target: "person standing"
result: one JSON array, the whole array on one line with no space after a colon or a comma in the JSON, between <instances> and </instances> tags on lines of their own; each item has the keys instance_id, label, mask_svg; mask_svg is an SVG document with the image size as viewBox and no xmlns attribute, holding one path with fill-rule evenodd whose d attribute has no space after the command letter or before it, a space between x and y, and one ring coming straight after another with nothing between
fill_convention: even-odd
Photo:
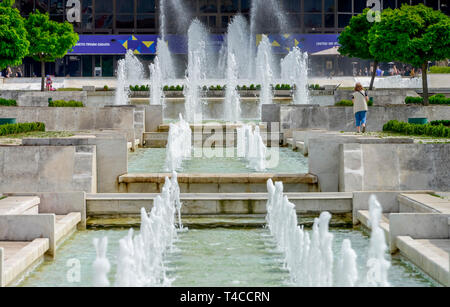
<instances>
[{"instance_id":1,"label":"person standing","mask_svg":"<svg viewBox=\"0 0 450 307\"><path fill-rule=\"evenodd\" d=\"M355 87L355 91L352 96L353 106L353 111L355 115L355 119L356 123L357 133L361 133L361 126L364 134L366 130L366 123L368 107L367 103L369 100L367 93L364 89L361 83L356 83Z\"/></svg>"}]
</instances>

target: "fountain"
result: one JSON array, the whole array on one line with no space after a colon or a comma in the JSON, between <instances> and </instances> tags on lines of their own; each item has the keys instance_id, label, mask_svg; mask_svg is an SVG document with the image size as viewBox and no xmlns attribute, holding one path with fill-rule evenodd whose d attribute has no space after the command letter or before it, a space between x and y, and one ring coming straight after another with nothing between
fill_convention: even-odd
<instances>
[{"instance_id":1,"label":"fountain","mask_svg":"<svg viewBox=\"0 0 450 307\"><path fill-rule=\"evenodd\" d=\"M133 52L130 48L126 54L124 59L118 60L117 77L117 85L114 105L124 105L128 104L129 90L129 86L140 85L144 82L144 68L142 64L139 60L133 53Z\"/></svg>"},{"instance_id":2,"label":"fountain","mask_svg":"<svg viewBox=\"0 0 450 307\"><path fill-rule=\"evenodd\" d=\"M267 149L262 139L259 126L244 125L237 128L237 156L246 159L248 163L247 167L253 169L258 172L263 172L266 168L266 155Z\"/></svg>"},{"instance_id":3,"label":"fountain","mask_svg":"<svg viewBox=\"0 0 450 307\"><path fill-rule=\"evenodd\" d=\"M240 104L240 96L237 90L238 72L238 67L236 62L235 55L228 49L228 55L227 78L225 98L224 109L224 118L229 122L239 122L241 113Z\"/></svg>"},{"instance_id":4,"label":"fountain","mask_svg":"<svg viewBox=\"0 0 450 307\"><path fill-rule=\"evenodd\" d=\"M151 91L150 100L150 104L155 105L163 105L164 99L164 94L162 90L163 84L162 85L163 76L160 63L159 58L160 57L156 56L154 62L155 63L150 64L149 71L150 69L150 93Z\"/></svg>"},{"instance_id":5,"label":"fountain","mask_svg":"<svg viewBox=\"0 0 450 307\"><path fill-rule=\"evenodd\" d=\"M179 122L170 124L168 139L167 150L166 154L165 167L166 171L175 171L181 168L182 163L184 159L191 157L192 146L191 141L192 132L190 127L188 123L184 121L182 116L180 113L179 118L180 118Z\"/></svg>"},{"instance_id":6,"label":"fountain","mask_svg":"<svg viewBox=\"0 0 450 307\"><path fill-rule=\"evenodd\" d=\"M286 57L281 60L281 79L285 80L291 84L291 85L295 85L294 104L308 104L309 97L308 82L308 56L306 52L302 53L298 47L294 47L289 53Z\"/></svg>"},{"instance_id":7,"label":"fountain","mask_svg":"<svg viewBox=\"0 0 450 307\"><path fill-rule=\"evenodd\" d=\"M229 60L230 54L234 54L237 70L237 74L236 78L242 79L251 78L252 76L250 70L251 64L250 64L254 57L250 57L248 50L250 50L249 31L249 27L246 19L242 15L238 15L233 18L231 22L228 26L227 39L227 59ZM228 66L230 63L228 62Z\"/></svg>"},{"instance_id":8,"label":"fountain","mask_svg":"<svg viewBox=\"0 0 450 307\"><path fill-rule=\"evenodd\" d=\"M179 230L187 230L182 227L180 214L181 204L177 179L177 175L174 171L172 180L166 177L164 185L162 189L162 193L155 198L153 208L148 215L144 208L141 209L141 220L140 233L135 236L132 228L129 230L128 235L119 241L119 246L120 244L115 282L116 287L170 286L172 280L166 276L167 269L164 261L165 255L173 249L173 243L177 235L177 230L175 226L175 211L178 211L179 217ZM107 236L100 241L94 238L94 245L97 251L97 259L93 262L94 276L94 286L109 286L109 281L107 277L110 267L108 259L106 258Z\"/></svg>"},{"instance_id":9,"label":"fountain","mask_svg":"<svg viewBox=\"0 0 450 307\"><path fill-rule=\"evenodd\" d=\"M256 41L256 35L259 33L271 33L269 32L287 33L288 28L288 24L286 16L280 6L279 1L275 0L255 0L251 2L250 21L250 48L248 49L249 55L249 59L254 59L256 52L255 53ZM255 77L255 65L258 64L251 60L250 62L250 76Z\"/></svg>"},{"instance_id":10,"label":"fountain","mask_svg":"<svg viewBox=\"0 0 450 307\"><path fill-rule=\"evenodd\" d=\"M125 59L122 59L118 61L117 75L117 84L116 88L114 105L124 105L128 104L129 88L126 87L126 66Z\"/></svg>"},{"instance_id":11,"label":"fountain","mask_svg":"<svg viewBox=\"0 0 450 307\"><path fill-rule=\"evenodd\" d=\"M369 201L369 224L371 228L371 234L369 252L369 257L367 262L367 266L369 269L367 275L367 284L370 286L380 286L385 287L389 286L387 275L390 265L390 261L386 260L386 256L387 246L384 233L379 225L382 215L382 208L375 195L371 195Z\"/></svg>"},{"instance_id":12,"label":"fountain","mask_svg":"<svg viewBox=\"0 0 450 307\"><path fill-rule=\"evenodd\" d=\"M334 256L332 247L333 243L333 236L329 231L329 224L331 217L330 212L322 212L319 217L314 220L311 237L302 227L298 226L296 208L283 193L283 184L279 182L274 183L269 179L267 183L268 195L266 222L271 234L276 242L278 250L285 255L285 266L289 270L292 281L295 285L329 287L334 285L336 281L333 275L334 270L333 267ZM357 279L356 254L351 247L350 241L344 240L338 265L338 269L337 284L343 286L355 286Z\"/></svg>"}]
</instances>

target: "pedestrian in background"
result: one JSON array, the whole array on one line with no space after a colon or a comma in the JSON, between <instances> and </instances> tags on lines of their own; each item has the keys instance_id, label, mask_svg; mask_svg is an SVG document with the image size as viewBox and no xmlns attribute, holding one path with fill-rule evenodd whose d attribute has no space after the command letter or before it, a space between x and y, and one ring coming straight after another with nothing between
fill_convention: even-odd
<instances>
[{"instance_id":1,"label":"pedestrian in background","mask_svg":"<svg viewBox=\"0 0 450 307\"><path fill-rule=\"evenodd\" d=\"M361 126L362 128L362 132L365 133L366 129L367 114L368 108L368 104L369 98L361 83L357 82L355 86L355 91L352 96L353 106L353 111L355 115L355 119L357 131L357 133L361 133Z\"/></svg>"}]
</instances>

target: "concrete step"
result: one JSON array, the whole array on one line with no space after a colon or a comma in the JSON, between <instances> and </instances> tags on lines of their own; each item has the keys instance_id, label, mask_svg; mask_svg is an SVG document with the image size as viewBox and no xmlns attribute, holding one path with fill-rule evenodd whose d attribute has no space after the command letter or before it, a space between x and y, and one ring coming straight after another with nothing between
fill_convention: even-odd
<instances>
[{"instance_id":1,"label":"concrete step","mask_svg":"<svg viewBox=\"0 0 450 307\"><path fill-rule=\"evenodd\" d=\"M220 131L227 132L231 132L235 131L237 127L242 127L242 124L233 124L211 123L206 123L204 124L191 124L190 126L192 131L195 132L202 132L209 133L213 130L217 131L216 132ZM169 132L170 124L163 124L158 126L158 132ZM266 126L264 125L259 125L261 132L266 131Z\"/></svg>"},{"instance_id":2,"label":"concrete step","mask_svg":"<svg viewBox=\"0 0 450 307\"><path fill-rule=\"evenodd\" d=\"M397 245L402 254L406 256L409 260L420 268L426 273L443 285L449 287L450 285L450 261L449 257L450 253L450 240L446 239L432 239L428 240L424 239L414 239L409 236L398 236L396 240Z\"/></svg>"},{"instance_id":3,"label":"concrete step","mask_svg":"<svg viewBox=\"0 0 450 307\"><path fill-rule=\"evenodd\" d=\"M195 147L199 147L203 146L206 142L209 144L213 143L217 146L222 147L226 146L229 147L237 147L237 133L233 132L229 133L225 133L221 134L219 131L219 134L205 133L192 133L192 145ZM149 148L165 148L167 144L168 136L168 132L144 132L143 137L144 147ZM263 141L266 146L278 146L280 142L280 137L279 133L262 133L261 136Z\"/></svg>"},{"instance_id":4,"label":"concrete step","mask_svg":"<svg viewBox=\"0 0 450 307\"><path fill-rule=\"evenodd\" d=\"M367 210L358 210L357 213L357 218L365 228L371 229L371 227L369 224L369 211ZM388 215L384 214L383 213L382 219L380 222L380 227L383 231L385 235L386 242L389 242L390 239L389 234L389 220Z\"/></svg>"},{"instance_id":5,"label":"concrete step","mask_svg":"<svg viewBox=\"0 0 450 307\"><path fill-rule=\"evenodd\" d=\"M203 215L208 214L212 215L235 214L266 214L267 193L184 193L179 196L183 202L182 215ZM86 202L88 216L119 216L138 215L141 208L145 208L148 212L152 208L154 198L160 194L146 193L116 193L114 194L87 194ZM352 193L285 193L291 202L295 204L299 214L317 214L323 211L328 211L333 214L343 214L350 213L352 209Z\"/></svg>"},{"instance_id":6,"label":"concrete step","mask_svg":"<svg viewBox=\"0 0 450 307\"><path fill-rule=\"evenodd\" d=\"M450 214L450 201L439 197L428 194L417 194L403 193L398 196L398 200L400 205L400 212L406 212L429 213L437 213Z\"/></svg>"},{"instance_id":7,"label":"concrete step","mask_svg":"<svg viewBox=\"0 0 450 307\"><path fill-rule=\"evenodd\" d=\"M41 260L43 259L45 253L49 248L49 239L45 238L39 238L29 242L21 241L0 241L0 287L3 287L11 285L16 281L30 268Z\"/></svg>"},{"instance_id":8,"label":"concrete step","mask_svg":"<svg viewBox=\"0 0 450 307\"><path fill-rule=\"evenodd\" d=\"M11 196L0 200L0 215L20 215L25 214L29 215L34 214L38 214L38 206L40 202L39 197L33 196Z\"/></svg>"},{"instance_id":9,"label":"concrete step","mask_svg":"<svg viewBox=\"0 0 450 307\"><path fill-rule=\"evenodd\" d=\"M81 213L77 212L73 212L75 213L70 213L66 215L56 215L55 218L55 237L56 243L57 245L61 243L66 237L76 230L78 223L80 223L81 219Z\"/></svg>"}]
</instances>

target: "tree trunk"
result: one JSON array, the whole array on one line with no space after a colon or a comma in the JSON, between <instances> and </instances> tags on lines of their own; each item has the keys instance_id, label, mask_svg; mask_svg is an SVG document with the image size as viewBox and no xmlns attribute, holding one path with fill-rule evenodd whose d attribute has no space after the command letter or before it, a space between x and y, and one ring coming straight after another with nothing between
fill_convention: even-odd
<instances>
[{"instance_id":1,"label":"tree trunk","mask_svg":"<svg viewBox=\"0 0 450 307\"><path fill-rule=\"evenodd\" d=\"M373 90L373 87L376 75L376 71L378 66L378 61L374 61L373 69L370 85L369 90Z\"/></svg>"},{"instance_id":2,"label":"tree trunk","mask_svg":"<svg viewBox=\"0 0 450 307\"><path fill-rule=\"evenodd\" d=\"M423 92L424 105L428 106L429 104L429 99L428 86L427 73L428 65L428 61L427 61L422 64L422 74Z\"/></svg>"},{"instance_id":3,"label":"tree trunk","mask_svg":"<svg viewBox=\"0 0 450 307\"><path fill-rule=\"evenodd\" d=\"M44 91L45 89L45 63L42 59L41 61L41 91Z\"/></svg>"}]
</instances>

